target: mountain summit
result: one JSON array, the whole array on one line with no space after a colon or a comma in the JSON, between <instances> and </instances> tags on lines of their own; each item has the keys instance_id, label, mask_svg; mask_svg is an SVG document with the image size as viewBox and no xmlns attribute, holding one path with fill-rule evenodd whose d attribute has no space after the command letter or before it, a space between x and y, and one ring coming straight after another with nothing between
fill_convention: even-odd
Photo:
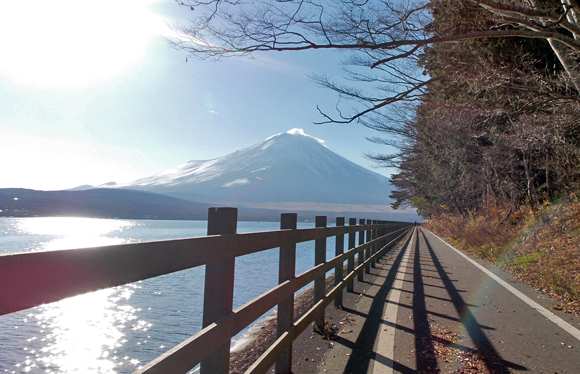
<instances>
[{"instance_id":1,"label":"mountain summit","mask_svg":"<svg viewBox=\"0 0 580 374\"><path fill-rule=\"evenodd\" d=\"M260 143L219 158L207 161L194 161L127 184L117 184L113 187L149 191L199 202L207 202L225 204L256 203L297 203L369 204L386 205L391 202L389 198L390 186L386 177L362 167L336 154L324 146L323 141L307 134L301 129L292 129L290 131L272 136Z\"/></svg>"}]
</instances>

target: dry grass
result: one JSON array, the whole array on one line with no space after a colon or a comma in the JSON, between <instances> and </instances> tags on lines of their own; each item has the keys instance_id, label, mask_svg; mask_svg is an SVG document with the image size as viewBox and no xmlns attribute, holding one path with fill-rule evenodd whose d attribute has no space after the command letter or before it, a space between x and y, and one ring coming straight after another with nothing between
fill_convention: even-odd
<instances>
[{"instance_id":1,"label":"dry grass","mask_svg":"<svg viewBox=\"0 0 580 374\"><path fill-rule=\"evenodd\" d=\"M441 215L424 223L423 226L439 235L447 238L458 248L472 252L478 257L496 262L505 255L505 251L508 247L510 242L515 238L528 214L522 209L514 211L507 206L500 207L491 204L467 217L456 215L450 213Z\"/></svg>"},{"instance_id":2,"label":"dry grass","mask_svg":"<svg viewBox=\"0 0 580 374\"><path fill-rule=\"evenodd\" d=\"M537 289L541 290L560 302L554 309L562 309L580 316L580 202L574 193L555 204L543 207L526 225L511 246L511 255L505 262L505 267L515 273L519 278Z\"/></svg>"},{"instance_id":3,"label":"dry grass","mask_svg":"<svg viewBox=\"0 0 580 374\"><path fill-rule=\"evenodd\" d=\"M571 194L554 203L545 205L535 212L520 210L514 212L506 207L489 207L468 217L460 217L449 214L437 217L424 224L427 228L449 239L453 244L462 249L467 250L479 257L490 261L515 274L519 279L544 292L558 302L553 308L580 315L580 202L576 194Z\"/></svg>"}]
</instances>

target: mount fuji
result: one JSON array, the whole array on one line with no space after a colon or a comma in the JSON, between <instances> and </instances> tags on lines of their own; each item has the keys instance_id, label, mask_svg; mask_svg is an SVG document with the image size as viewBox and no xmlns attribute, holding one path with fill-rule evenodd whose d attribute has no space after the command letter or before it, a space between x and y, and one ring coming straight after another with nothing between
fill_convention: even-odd
<instances>
[{"instance_id":1,"label":"mount fuji","mask_svg":"<svg viewBox=\"0 0 580 374\"><path fill-rule=\"evenodd\" d=\"M140 190L198 202L207 202L221 204L235 204L261 208L286 207L306 207L313 204L322 204L327 206L339 204L380 205L384 207L392 202L389 198L390 188L388 178L360 166L342 157L325 147L322 140L306 134L300 129L293 129L285 133L274 135L259 143L217 159L205 161L193 161L148 177L142 178L130 183L123 184L109 183L98 187L105 188L116 188Z\"/></svg>"}]
</instances>

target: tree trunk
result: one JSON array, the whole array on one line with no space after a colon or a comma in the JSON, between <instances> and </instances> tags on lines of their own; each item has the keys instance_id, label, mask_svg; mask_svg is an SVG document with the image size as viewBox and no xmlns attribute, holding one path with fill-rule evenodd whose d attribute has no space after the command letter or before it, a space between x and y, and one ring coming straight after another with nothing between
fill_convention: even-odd
<instances>
[{"instance_id":1,"label":"tree trunk","mask_svg":"<svg viewBox=\"0 0 580 374\"><path fill-rule=\"evenodd\" d=\"M552 39L548 39L549 44L567 73L575 87L576 91L580 94L580 71L577 65L578 65L571 49L560 42ZM567 12L567 18L568 22L578 25L578 17L576 9L572 9ZM565 12L567 7L572 7L572 4L570 0L563 0L562 3ZM538 8L537 2L532 0L531 3L534 7ZM574 34L574 38L576 39L580 38L580 35Z\"/></svg>"},{"instance_id":2,"label":"tree trunk","mask_svg":"<svg viewBox=\"0 0 580 374\"><path fill-rule=\"evenodd\" d=\"M571 80L575 87L576 91L580 94L580 72L576 62L569 47L566 46L560 42L552 39L547 39L552 49L555 53L558 59L566 71Z\"/></svg>"}]
</instances>

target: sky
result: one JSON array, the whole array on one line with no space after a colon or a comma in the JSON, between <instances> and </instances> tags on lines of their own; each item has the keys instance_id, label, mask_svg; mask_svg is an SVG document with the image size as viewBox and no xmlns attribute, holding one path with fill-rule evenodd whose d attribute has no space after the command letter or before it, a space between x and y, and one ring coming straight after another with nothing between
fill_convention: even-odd
<instances>
[{"instance_id":1,"label":"sky","mask_svg":"<svg viewBox=\"0 0 580 374\"><path fill-rule=\"evenodd\" d=\"M316 105L331 113L339 101L333 92L316 86L307 75L326 73L341 75L339 61L346 56L331 52L267 53L250 58L234 58L217 61L200 61L170 47L166 39L174 35L171 25L186 23L191 14L188 8L180 7L172 0L102 0L98 2L84 2L76 0L0 1L0 188L26 188L44 190L67 189L86 184L97 185L109 182L129 182L195 160L214 159L262 141L272 135L296 128L325 141L327 147L345 158L384 175L392 173L392 169L376 168L373 162L364 157L365 152L388 153L393 150L370 142L365 138L381 135L358 124L340 125L335 124L317 125L312 122L321 121Z\"/></svg>"}]
</instances>

